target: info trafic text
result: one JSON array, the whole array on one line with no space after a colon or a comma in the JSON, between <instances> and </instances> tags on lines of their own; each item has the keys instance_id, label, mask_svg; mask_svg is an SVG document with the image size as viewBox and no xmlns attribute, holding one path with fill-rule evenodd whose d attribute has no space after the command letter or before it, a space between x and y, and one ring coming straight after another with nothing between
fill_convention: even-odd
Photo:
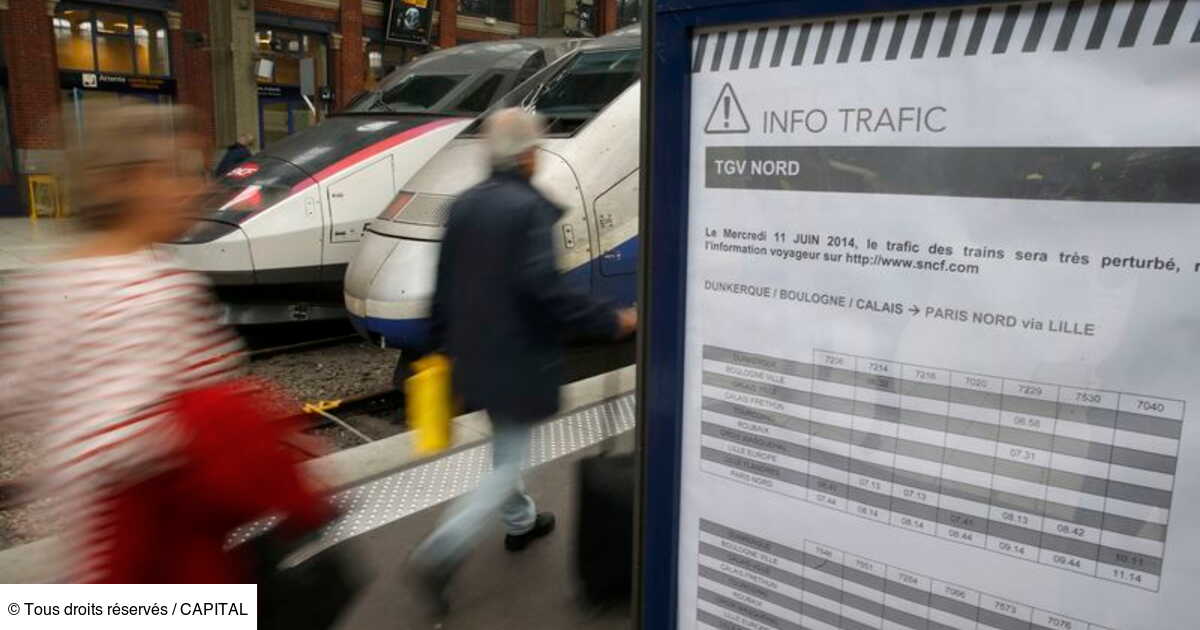
<instances>
[{"instance_id":1,"label":"info trafic text","mask_svg":"<svg viewBox=\"0 0 1200 630\"><path fill-rule=\"evenodd\" d=\"M939 105L929 106L862 107L847 107L828 110L821 108L764 110L762 116L762 132L769 134L819 134L827 132L862 134L897 133L941 133L947 130L948 109Z\"/></svg>"}]
</instances>

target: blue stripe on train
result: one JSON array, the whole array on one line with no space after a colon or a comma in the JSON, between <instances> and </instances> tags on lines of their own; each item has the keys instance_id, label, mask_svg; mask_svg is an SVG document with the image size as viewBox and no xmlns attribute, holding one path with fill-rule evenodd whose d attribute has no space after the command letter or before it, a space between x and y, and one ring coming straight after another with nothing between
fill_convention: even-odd
<instances>
[{"instance_id":1,"label":"blue stripe on train","mask_svg":"<svg viewBox=\"0 0 1200 630\"><path fill-rule=\"evenodd\" d=\"M429 322L428 318L412 319L392 319L372 317L362 317L351 314L350 319L351 323L358 332L371 339L380 337L384 339L389 347L405 349L419 349L425 346L428 336Z\"/></svg>"},{"instance_id":2,"label":"blue stripe on train","mask_svg":"<svg viewBox=\"0 0 1200 630\"><path fill-rule=\"evenodd\" d=\"M636 272L639 247L638 238L634 237L606 252L599 265L583 264L564 273L569 283L585 291L589 290L588 281L592 281L597 297L608 299L621 306L629 306L635 302L637 293L637 279ZM351 314L350 321L356 330L369 338L382 337L390 347L405 349L421 349L427 344L429 323L427 318L409 319L393 319L374 317L363 317ZM611 272L618 271L623 272L612 275L602 274L601 269Z\"/></svg>"}]
</instances>

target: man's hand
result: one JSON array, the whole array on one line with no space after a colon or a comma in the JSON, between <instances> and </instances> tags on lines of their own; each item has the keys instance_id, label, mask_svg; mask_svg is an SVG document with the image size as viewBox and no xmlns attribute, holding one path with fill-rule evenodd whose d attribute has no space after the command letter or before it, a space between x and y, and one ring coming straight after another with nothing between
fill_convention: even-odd
<instances>
[{"instance_id":1,"label":"man's hand","mask_svg":"<svg viewBox=\"0 0 1200 630\"><path fill-rule=\"evenodd\" d=\"M632 334L636 331L638 322L638 316L636 308L621 309L617 312L618 324L618 329L616 335L616 339L621 339Z\"/></svg>"}]
</instances>

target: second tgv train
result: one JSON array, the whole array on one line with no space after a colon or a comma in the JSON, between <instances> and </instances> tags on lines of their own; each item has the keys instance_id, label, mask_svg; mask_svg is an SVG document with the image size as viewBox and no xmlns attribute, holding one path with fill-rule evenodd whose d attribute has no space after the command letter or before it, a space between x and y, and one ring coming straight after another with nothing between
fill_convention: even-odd
<instances>
[{"instance_id":1,"label":"second tgv train","mask_svg":"<svg viewBox=\"0 0 1200 630\"><path fill-rule=\"evenodd\" d=\"M547 120L547 136L540 144L535 185L567 211L556 227L559 267L576 287L626 306L634 302L636 293L638 215L641 31L635 26L587 43L505 97L494 108L521 106L535 109ZM349 266L344 287L346 306L357 329L372 339L403 350L407 357L425 348L437 256L450 204L460 192L487 177L487 151L479 133L486 113L434 156L403 188L378 218L370 223L361 248Z\"/></svg>"},{"instance_id":2,"label":"second tgv train","mask_svg":"<svg viewBox=\"0 0 1200 630\"><path fill-rule=\"evenodd\" d=\"M399 189L426 161L492 104L580 43L577 39L524 39L464 45L426 55L387 76L375 90L363 94L342 111L316 126L277 142L220 178L204 202L202 218L191 232L166 247L191 268L208 273L226 309L226 320L234 324L264 323L343 316L341 287L347 264L362 240L364 226L386 206Z\"/></svg>"}]
</instances>

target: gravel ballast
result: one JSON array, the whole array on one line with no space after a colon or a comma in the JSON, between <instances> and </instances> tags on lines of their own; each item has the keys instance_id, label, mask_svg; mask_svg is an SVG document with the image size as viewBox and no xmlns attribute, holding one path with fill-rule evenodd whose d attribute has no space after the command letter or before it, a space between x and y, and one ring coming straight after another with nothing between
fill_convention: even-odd
<instances>
[{"instance_id":1,"label":"gravel ballast","mask_svg":"<svg viewBox=\"0 0 1200 630\"><path fill-rule=\"evenodd\" d=\"M381 349L363 340L354 339L331 346L304 350L272 356L250 362L250 374L275 382L301 403L347 398L380 392L391 387L394 369L399 356L398 351ZM44 505L36 503L0 511L0 548L26 543L55 533L62 529L52 522ZM30 471L36 456L35 439L26 432L0 430L0 482L24 478ZM339 435L332 440L341 448L355 445L355 441ZM370 431L372 438L385 431Z\"/></svg>"}]
</instances>

